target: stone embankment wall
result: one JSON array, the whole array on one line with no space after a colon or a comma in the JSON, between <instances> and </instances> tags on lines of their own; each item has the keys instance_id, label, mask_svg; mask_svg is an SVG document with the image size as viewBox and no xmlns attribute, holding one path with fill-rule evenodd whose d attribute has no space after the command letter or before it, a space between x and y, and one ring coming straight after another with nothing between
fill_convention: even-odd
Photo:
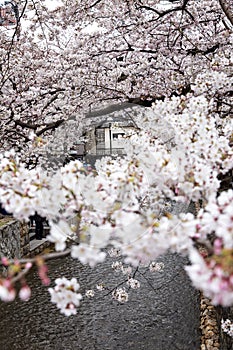
<instances>
[{"instance_id":1,"label":"stone embankment wall","mask_svg":"<svg viewBox=\"0 0 233 350\"><path fill-rule=\"evenodd\" d=\"M30 243L29 228L28 224L24 222L25 223L20 223L20 257L22 257L28 254L30 250Z\"/></svg>"},{"instance_id":2,"label":"stone embankment wall","mask_svg":"<svg viewBox=\"0 0 233 350\"><path fill-rule=\"evenodd\" d=\"M22 223L12 218L7 217L0 220L0 257L5 256L9 258L20 258L28 254L30 250L30 244L29 229L28 224L24 222Z\"/></svg>"}]
</instances>

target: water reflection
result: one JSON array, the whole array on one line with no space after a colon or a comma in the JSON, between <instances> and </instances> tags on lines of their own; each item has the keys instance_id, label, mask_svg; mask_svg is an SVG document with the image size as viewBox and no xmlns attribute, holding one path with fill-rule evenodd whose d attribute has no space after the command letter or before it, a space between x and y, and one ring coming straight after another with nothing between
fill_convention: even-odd
<instances>
[{"instance_id":1,"label":"water reflection","mask_svg":"<svg viewBox=\"0 0 233 350\"><path fill-rule=\"evenodd\" d=\"M140 350L144 349L161 350L179 349L184 350L190 349L194 350L199 349L199 318L198 293L193 290L183 270L183 259L175 255L169 255L159 260L165 263L164 273L153 274L146 272L145 276L138 277L141 283L141 288L130 293L129 302L122 305L111 299L110 295L106 296L106 292L97 292L92 300L85 297L76 315L68 318L60 314L56 306L50 303L50 296L46 287L42 286L37 277L37 270L33 271L28 280L33 289L33 294L30 301L24 302L18 300L9 304L0 304L1 319L0 324L0 350L7 350L80 350L102 350L127 349ZM105 265L92 269L80 265L75 261L69 258L64 258L49 263L50 275L52 281L59 276L76 277L81 285L81 293L85 294L85 289L92 289L101 281L106 281L110 289L125 278L114 273L108 260Z\"/></svg>"}]
</instances>

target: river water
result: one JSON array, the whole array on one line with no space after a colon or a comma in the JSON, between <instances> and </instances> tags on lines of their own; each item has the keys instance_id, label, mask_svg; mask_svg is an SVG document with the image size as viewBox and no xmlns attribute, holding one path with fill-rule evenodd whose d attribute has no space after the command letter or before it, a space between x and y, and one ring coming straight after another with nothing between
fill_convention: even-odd
<instances>
[{"instance_id":1,"label":"river water","mask_svg":"<svg viewBox=\"0 0 233 350\"><path fill-rule=\"evenodd\" d=\"M169 254L157 260L165 264L164 271L151 273L148 268L142 266L136 278L141 282L141 288L134 290L130 289L129 300L126 304L120 304L111 298L107 291L96 291L96 283L104 282L110 290L126 279L121 273L114 272L111 266L112 258L108 258L106 263L93 269L81 265L69 257L51 261L49 265L49 272L52 287L54 279L61 276L77 278L81 286L81 292L84 296L86 289L92 289L96 292L93 298L84 297L76 315L68 317L61 314L54 304L50 303L50 296L46 287L41 285L35 269L28 277L28 282L33 288L33 295L27 303L17 300L11 303L0 303L0 350L113 350L117 349L148 350L199 350L200 346L199 317L199 294L193 289L185 272L183 266L187 261L183 258L175 254Z\"/></svg>"}]
</instances>

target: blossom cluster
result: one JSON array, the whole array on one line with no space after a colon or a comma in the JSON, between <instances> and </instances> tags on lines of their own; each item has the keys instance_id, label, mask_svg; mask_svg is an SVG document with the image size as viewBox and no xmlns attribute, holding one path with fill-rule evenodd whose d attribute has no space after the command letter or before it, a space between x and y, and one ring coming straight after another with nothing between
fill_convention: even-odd
<instances>
[{"instance_id":1,"label":"blossom cluster","mask_svg":"<svg viewBox=\"0 0 233 350\"><path fill-rule=\"evenodd\" d=\"M160 262L151 262L149 266L150 271L152 272L163 271L164 267L164 263Z\"/></svg>"},{"instance_id":2,"label":"blossom cluster","mask_svg":"<svg viewBox=\"0 0 233 350\"><path fill-rule=\"evenodd\" d=\"M51 296L51 302L56 304L56 306L60 309L61 313L62 313L67 316L74 315L77 313L77 308L80 304L80 300L82 299L82 295L76 292L79 290L80 286L77 281L75 277L70 280L64 277L55 280L56 286L53 288L49 288L48 290Z\"/></svg>"},{"instance_id":3,"label":"blossom cluster","mask_svg":"<svg viewBox=\"0 0 233 350\"><path fill-rule=\"evenodd\" d=\"M14 262L10 262L7 258L4 257L0 260L7 271L7 277L2 277L0 280L0 299L5 302L9 302L14 301L17 295L22 301L26 301L30 299L31 295L31 289L28 285L24 277L24 273L25 274L31 269L32 265L30 262L26 263L25 265L21 265L19 261L15 260ZM20 284L19 292L15 285L19 279Z\"/></svg>"},{"instance_id":4,"label":"blossom cluster","mask_svg":"<svg viewBox=\"0 0 233 350\"><path fill-rule=\"evenodd\" d=\"M233 203L233 189L228 189L230 190L222 192L217 198L214 195L210 196L209 200L207 204L204 209L200 210L197 217L198 222L198 226L196 229L196 234L202 239L206 239L209 234L213 233L223 242L223 246L228 249L233 249L233 225L232 221Z\"/></svg>"},{"instance_id":5,"label":"blossom cluster","mask_svg":"<svg viewBox=\"0 0 233 350\"><path fill-rule=\"evenodd\" d=\"M133 289L136 289L140 288L140 283L137 279L133 278L129 278L127 282L128 286Z\"/></svg>"},{"instance_id":6,"label":"blossom cluster","mask_svg":"<svg viewBox=\"0 0 233 350\"><path fill-rule=\"evenodd\" d=\"M223 331L227 333L230 337L233 337L233 324L229 319L223 320L222 318L221 323L221 327Z\"/></svg>"},{"instance_id":7,"label":"blossom cluster","mask_svg":"<svg viewBox=\"0 0 233 350\"><path fill-rule=\"evenodd\" d=\"M116 288L112 293L112 298L116 300L121 303L124 303L128 301L128 294L125 289L126 288Z\"/></svg>"},{"instance_id":8,"label":"blossom cluster","mask_svg":"<svg viewBox=\"0 0 233 350\"><path fill-rule=\"evenodd\" d=\"M198 251L194 250L190 253L191 266L186 266L186 270L192 281L193 285L203 291L206 296L211 299L212 303L215 305L231 306L233 302L233 282L232 259L232 250L222 249L220 253L211 255L211 256L204 258Z\"/></svg>"}]
</instances>

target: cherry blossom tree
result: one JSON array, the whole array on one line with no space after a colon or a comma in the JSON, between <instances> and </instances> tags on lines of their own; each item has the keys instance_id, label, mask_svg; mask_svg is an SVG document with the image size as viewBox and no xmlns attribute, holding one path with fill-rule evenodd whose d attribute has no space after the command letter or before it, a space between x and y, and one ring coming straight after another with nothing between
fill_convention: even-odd
<instances>
[{"instance_id":1,"label":"cherry blossom tree","mask_svg":"<svg viewBox=\"0 0 233 350\"><path fill-rule=\"evenodd\" d=\"M18 139L23 140L18 147L30 141L30 130L39 136L48 134L71 116L76 116L77 123L81 123L83 111L105 102L116 100L125 100L150 106L153 101L169 96L187 93L190 89L190 85L196 74L202 70L216 69L221 70L227 68L222 63L230 55L231 49L230 29L224 18L224 14L217 1L207 1L198 4L194 1L177 1L167 7L167 2L153 1L118 1L113 3L104 1L85 1L81 3L72 1L60 2L61 6L52 12L47 10L45 1L27 1L19 4L20 34L17 42L16 29L11 38L8 34L1 36L1 55L1 102L3 115L1 129L10 144L14 145Z\"/></svg>"},{"instance_id":2,"label":"cherry blossom tree","mask_svg":"<svg viewBox=\"0 0 233 350\"><path fill-rule=\"evenodd\" d=\"M15 262L3 257L2 262L10 272L0 283L0 296L2 300L13 300L16 294L15 283L25 277L33 264L37 264L43 284L49 284L45 261L56 256L69 254L92 267L104 261L109 246L120 252L124 262L136 268L140 264L148 264L152 271L156 266L155 259L168 250L189 256L191 263L186 269L194 285L211 298L214 304L232 305L233 279L232 261L233 237L232 212L233 203L232 180L233 156L232 147L232 45L233 41L231 1L210 0L199 2L192 0L176 1L124 0L114 1L61 1L56 9L48 10L45 2L32 0L19 4L19 22L11 35L5 31L1 37L1 61L0 65L1 83L1 148L8 151L1 155L0 176L0 197L4 208L20 220L26 220L36 211L49 220L50 232L47 239L54 244L56 252L39 258L25 259ZM87 171L79 161L71 162L50 176L39 164L33 169L28 169L28 158L41 153L41 149L48 146L54 136L54 131L71 120L76 122L77 135L82 135L86 112L116 101L125 101L146 106L145 114L134 118L141 130L125 137L126 157L114 159L105 158L95 164L95 171ZM67 281L64 277L56 281L56 287L49 289L52 299L65 315L74 314L81 301L78 280ZM191 200L197 204L196 216L182 209L180 214L174 214L169 203L183 204L185 209ZM128 295L123 287L113 291L113 298L121 302L127 301ZM138 288L140 283L129 271L127 283L133 288ZM28 299L31 293L24 284L20 291L21 299ZM75 224L69 224L75 217ZM94 294L90 290L86 296Z\"/></svg>"}]
</instances>

